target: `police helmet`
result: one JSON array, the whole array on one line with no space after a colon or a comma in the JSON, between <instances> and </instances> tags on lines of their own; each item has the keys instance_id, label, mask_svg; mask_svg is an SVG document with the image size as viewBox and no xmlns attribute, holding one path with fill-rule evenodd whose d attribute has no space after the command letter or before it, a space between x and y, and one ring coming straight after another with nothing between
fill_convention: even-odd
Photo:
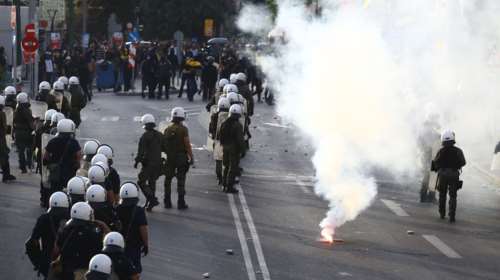
<instances>
[{"instance_id":1,"label":"police helmet","mask_svg":"<svg viewBox=\"0 0 500 280\"><path fill-rule=\"evenodd\" d=\"M231 105L239 103L239 98L238 93L232 92L230 92L227 96L227 98L229 102Z\"/></svg>"},{"instance_id":2,"label":"police helmet","mask_svg":"<svg viewBox=\"0 0 500 280\"><path fill-rule=\"evenodd\" d=\"M17 95L16 100L17 102L22 104L27 103L29 103L29 99L28 94L24 92L21 92Z\"/></svg>"},{"instance_id":3,"label":"police helmet","mask_svg":"<svg viewBox=\"0 0 500 280\"><path fill-rule=\"evenodd\" d=\"M223 89L228 83L229 85L229 80L222 78L224 79L220 79L218 83L218 87Z\"/></svg>"},{"instance_id":4,"label":"police helmet","mask_svg":"<svg viewBox=\"0 0 500 280\"><path fill-rule=\"evenodd\" d=\"M50 109L46 111L44 116L44 120L49 121L51 121L52 116L56 113L57 113L57 111L53 109Z\"/></svg>"},{"instance_id":5,"label":"police helmet","mask_svg":"<svg viewBox=\"0 0 500 280\"><path fill-rule=\"evenodd\" d=\"M173 120L175 118L185 119L186 118L186 114L184 108L180 107L176 107L172 109L171 114L171 119Z\"/></svg>"},{"instance_id":6,"label":"police helmet","mask_svg":"<svg viewBox=\"0 0 500 280\"><path fill-rule=\"evenodd\" d=\"M112 147L106 144L101 144L97 150L97 154L101 154L105 156L108 160L113 158L113 151Z\"/></svg>"},{"instance_id":7,"label":"police helmet","mask_svg":"<svg viewBox=\"0 0 500 280\"><path fill-rule=\"evenodd\" d=\"M125 242L123 237L121 233L117 232L109 232L104 238L103 243L104 251L109 251L109 249L113 249L117 248L123 250L125 247Z\"/></svg>"},{"instance_id":8,"label":"police helmet","mask_svg":"<svg viewBox=\"0 0 500 280\"><path fill-rule=\"evenodd\" d=\"M95 140L90 140L86 142L85 142L83 150L83 154L86 155L94 155L96 154L99 147L99 142Z\"/></svg>"},{"instance_id":9,"label":"police helmet","mask_svg":"<svg viewBox=\"0 0 500 280\"><path fill-rule=\"evenodd\" d=\"M69 81L67 77L66 76L62 76L58 78L58 82L59 81L63 83L63 85L68 85Z\"/></svg>"},{"instance_id":10,"label":"police helmet","mask_svg":"<svg viewBox=\"0 0 500 280\"><path fill-rule=\"evenodd\" d=\"M64 86L66 85L62 82L58 80L59 81L54 82L53 85L53 89L56 91L64 91Z\"/></svg>"},{"instance_id":11,"label":"police helmet","mask_svg":"<svg viewBox=\"0 0 500 280\"><path fill-rule=\"evenodd\" d=\"M4 91L5 96L11 95L15 95L17 92L15 87L11 86L7 86L4 90Z\"/></svg>"},{"instance_id":12,"label":"police helmet","mask_svg":"<svg viewBox=\"0 0 500 280\"><path fill-rule=\"evenodd\" d=\"M137 204L139 198L139 194L137 185L133 182L126 182L121 185L119 196L120 194L120 204L125 205L133 205Z\"/></svg>"},{"instance_id":13,"label":"police helmet","mask_svg":"<svg viewBox=\"0 0 500 280\"><path fill-rule=\"evenodd\" d=\"M51 125L55 125L59 123L59 121L64 120L62 119L66 119L65 118L64 114L60 113L61 112L57 112L51 116Z\"/></svg>"},{"instance_id":14,"label":"police helmet","mask_svg":"<svg viewBox=\"0 0 500 280\"><path fill-rule=\"evenodd\" d=\"M79 85L80 83L78 77L74 76L73 76L69 78L69 85Z\"/></svg>"},{"instance_id":15,"label":"police helmet","mask_svg":"<svg viewBox=\"0 0 500 280\"><path fill-rule=\"evenodd\" d=\"M108 176L110 171L109 166L107 162L99 161L97 162L96 162L91 166L100 166L103 170L104 168L105 173L105 177L107 177Z\"/></svg>"},{"instance_id":16,"label":"police helmet","mask_svg":"<svg viewBox=\"0 0 500 280\"><path fill-rule=\"evenodd\" d=\"M108 159L104 154L101 154L97 152L92 158L91 161L91 165L97 165L95 164L99 162L103 162L107 163Z\"/></svg>"},{"instance_id":17,"label":"police helmet","mask_svg":"<svg viewBox=\"0 0 500 280\"><path fill-rule=\"evenodd\" d=\"M219 111L222 110L228 110L230 107L230 103L228 98L224 97L220 97L218 103L218 107Z\"/></svg>"},{"instance_id":18,"label":"police helmet","mask_svg":"<svg viewBox=\"0 0 500 280\"><path fill-rule=\"evenodd\" d=\"M91 183L95 184L98 183L104 183L106 178L106 174L105 170L102 166L94 165L90 167L88 171L88 177Z\"/></svg>"},{"instance_id":19,"label":"police helmet","mask_svg":"<svg viewBox=\"0 0 500 280\"><path fill-rule=\"evenodd\" d=\"M89 202L97 202L95 203L105 202L106 200L106 190L100 185L94 184L89 187L86 192L86 200Z\"/></svg>"},{"instance_id":20,"label":"police helmet","mask_svg":"<svg viewBox=\"0 0 500 280\"><path fill-rule=\"evenodd\" d=\"M242 112L241 106L238 104L235 104L231 105L231 106L229 110L229 114L230 116L237 115L238 117L241 116Z\"/></svg>"},{"instance_id":21,"label":"police helmet","mask_svg":"<svg viewBox=\"0 0 500 280\"><path fill-rule=\"evenodd\" d=\"M247 80L247 76L243 73L241 72L237 74L236 79L239 81L241 81L246 82Z\"/></svg>"},{"instance_id":22,"label":"police helmet","mask_svg":"<svg viewBox=\"0 0 500 280\"><path fill-rule=\"evenodd\" d=\"M451 130L444 130L441 136L441 142L444 142L455 141L455 133Z\"/></svg>"},{"instance_id":23,"label":"police helmet","mask_svg":"<svg viewBox=\"0 0 500 280\"><path fill-rule=\"evenodd\" d=\"M76 202L71 208L70 216L72 219L76 219L80 220L89 221L93 220L93 210L89 204L85 202Z\"/></svg>"},{"instance_id":24,"label":"police helmet","mask_svg":"<svg viewBox=\"0 0 500 280\"><path fill-rule=\"evenodd\" d=\"M146 114L141 117L141 122L143 125L150 124L150 123L155 124L155 119L153 115L151 114Z\"/></svg>"},{"instance_id":25,"label":"police helmet","mask_svg":"<svg viewBox=\"0 0 500 280\"><path fill-rule=\"evenodd\" d=\"M57 132L60 133L74 133L76 129L76 125L75 124L72 120L68 119L61 119L57 124Z\"/></svg>"},{"instance_id":26,"label":"police helmet","mask_svg":"<svg viewBox=\"0 0 500 280\"><path fill-rule=\"evenodd\" d=\"M51 90L51 86L49 82L45 81L42 81L39 85L39 91L46 90Z\"/></svg>"},{"instance_id":27,"label":"police helmet","mask_svg":"<svg viewBox=\"0 0 500 280\"><path fill-rule=\"evenodd\" d=\"M230 73L230 78L229 80L231 84L235 84L237 80L237 75L236 73L232 73L231 75Z\"/></svg>"},{"instance_id":28,"label":"police helmet","mask_svg":"<svg viewBox=\"0 0 500 280\"><path fill-rule=\"evenodd\" d=\"M50 196L49 203L49 208L68 208L69 206L69 201L68 196L63 192L59 191L54 193Z\"/></svg>"},{"instance_id":29,"label":"police helmet","mask_svg":"<svg viewBox=\"0 0 500 280\"><path fill-rule=\"evenodd\" d=\"M67 191L69 195L85 195L86 189L86 182L81 178L83 177L75 176L68 181L67 186Z\"/></svg>"},{"instance_id":30,"label":"police helmet","mask_svg":"<svg viewBox=\"0 0 500 280\"><path fill-rule=\"evenodd\" d=\"M89 269L88 267L89 272L98 272L103 273L109 275L111 275L112 267L112 261L107 255L103 254L98 254L94 256L93 256L89 263Z\"/></svg>"}]
</instances>

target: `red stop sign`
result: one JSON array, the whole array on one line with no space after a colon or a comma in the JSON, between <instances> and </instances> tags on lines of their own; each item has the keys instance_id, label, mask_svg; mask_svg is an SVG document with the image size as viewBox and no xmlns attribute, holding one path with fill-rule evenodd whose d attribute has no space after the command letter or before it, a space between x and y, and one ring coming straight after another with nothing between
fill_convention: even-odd
<instances>
[{"instance_id":1,"label":"red stop sign","mask_svg":"<svg viewBox=\"0 0 500 280\"><path fill-rule=\"evenodd\" d=\"M39 44L38 40L34 37L25 37L22 41L22 47L25 52L30 53L36 52L39 46Z\"/></svg>"}]
</instances>

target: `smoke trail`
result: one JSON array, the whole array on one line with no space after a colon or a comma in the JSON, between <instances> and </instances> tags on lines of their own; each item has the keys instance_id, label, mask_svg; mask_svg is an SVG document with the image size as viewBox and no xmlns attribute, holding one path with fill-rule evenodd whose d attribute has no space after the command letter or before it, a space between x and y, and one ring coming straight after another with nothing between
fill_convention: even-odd
<instances>
[{"instance_id":1,"label":"smoke trail","mask_svg":"<svg viewBox=\"0 0 500 280\"><path fill-rule=\"evenodd\" d=\"M495 109L500 99L497 95L500 84L494 78L499 71L491 65L491 51L497 39L496 31L500 21L493 16L500 6L494 1L467 1L425 0L413 1L381 0L321 1L322 17L314 17L301 1L279 0L279 10L275 24L285 32L287 43L277 48L275 54L264 57L261 63L266 76L278 94L278 113L293 122L314 145L316 151L313 159L317 180L315 192L328 200L330 209L319 226L334 228L354 219L371 204L377 193L377 183L370 173L371 166L383 167L398 175L406 172L415 173L418 163L417 134L430 108L438 108L434 114L439 114L443 126L453 128L456 132L460 144L466 148L466 154L479 155L478 145L489 148L496 139L491 136L499 132L492 120L500 119L500 111ZM243 31L253 32L260 21L256 20L251 26L240 20L239 26ZM270 27L262 25L257 28L263 30Z\"/></svg>"}]
</instances>

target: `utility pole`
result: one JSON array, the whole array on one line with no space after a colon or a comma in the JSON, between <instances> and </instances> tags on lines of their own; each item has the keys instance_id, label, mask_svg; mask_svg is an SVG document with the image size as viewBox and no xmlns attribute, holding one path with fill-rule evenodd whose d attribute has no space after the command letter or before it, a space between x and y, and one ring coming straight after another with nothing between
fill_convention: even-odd
<instances>
[{"instance_id":1,"label":"utility pole","mask_svg":"<svg viewBox=\"0 0 500 280\"><path fill-rule=\"evenodd\" d=\"M74 0L67 0L68 14L66 18L67 28L67 45L69 50L72 46L74 37L74 27L73 25L75 13L74 8Z\"/></svg>"},{"instance_id":2,"label":"utility pole","mask_svg":"<svg viewBox=\"0 0 500 280\"><path fill-rule=\"evenodd\" d=\"M37 50L35 54L35 60L34 62L29 64L29 75L28 75L30 83L30 91L29 93L32 98L34 98L36 89L38 82L38 71L39 55L39 51ZM38 33L38 17L36 7L36 0L30 0L29 3L29 22L34 24L35 26L35 33L38 38L39 31Z\"/></svg>"},{"instance_id":3,"label":"utility pole","mask_svg":"<svg viewBox=\"0 0 500 280\"><path fill-rule=\"evenodd\" d=\"M14 42L15 46L15 51L13 68L12 70L15 83L17 83L18 77L17 72L17 68L18 64L20 65L22 61L21 54L21 35L22 37L21 30L21 17L20 0L13 0L13 4L15 5L16 19L15 40Z\"/></svg>"}]
</instances>

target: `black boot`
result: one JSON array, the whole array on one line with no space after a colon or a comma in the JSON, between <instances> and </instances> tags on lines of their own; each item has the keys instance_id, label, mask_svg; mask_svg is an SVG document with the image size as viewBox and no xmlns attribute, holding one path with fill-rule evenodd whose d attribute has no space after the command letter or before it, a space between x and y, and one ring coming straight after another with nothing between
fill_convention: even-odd
<instances>
[{"instance_id":1,"label":"black boot","mask_svg":"<svg viewBox=\"0 0 500 280\"><path fill-rule=\"evenodd\" d=\"M225 191L226 193L230 193L235 194L239 192L239 190L234 188L234 186L229 186L231 187L227 187Z\"/></svg>"},{"instance_id":2,"label":"black boot","mask_svg":"<svg viewBox=\"0 0 500 280\"><path fill-rule=\"evenodd\" d=\"M169 209L173 208L172 207L171 196L172 195L168 194L169 195L165 194L164 203L164 208Z\"/></svg>"},{"instance_id":3,"label":"black boot","mask_svg":"<svg viewBox=\"0 0 500 280\"><path fill-rule=\"evenodd\" d=\"M149 212L151 212L154 207L158 205L159 205L159 203L156 197L155 198L151 198L149 201L148 205L146 209Z\"/></svg>"},{"instance_id":4,"label":"black boot","mask_svg":"<svg viewBox=\"0 0 500 280\"><path fill-rule=\"evenodd\" d=\"M179 210L189 209L188 208L188 206L185 201L184 196L185 195L179 195L178 200L177 206Z\"/></svg>"}]
</instances>

